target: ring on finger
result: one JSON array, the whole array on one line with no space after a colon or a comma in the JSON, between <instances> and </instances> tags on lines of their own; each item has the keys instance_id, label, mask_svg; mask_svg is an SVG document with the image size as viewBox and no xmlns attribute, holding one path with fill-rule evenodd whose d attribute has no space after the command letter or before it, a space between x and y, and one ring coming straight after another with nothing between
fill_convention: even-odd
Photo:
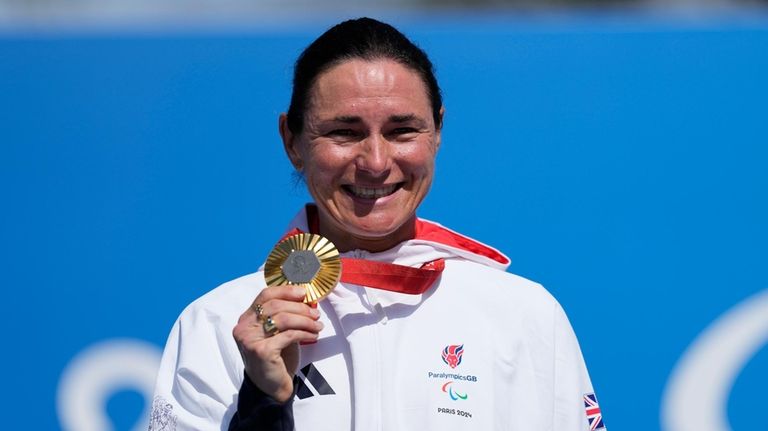
<instances>
[{"instance_id":1,"label":"ring on finger","mask_svg":"<svg viewBox=\"0 0 768 431\"><path fill-rule=\"evenodd\" d=\"M255 304L254 309L256 313L256 317L258 321L263 323L265 319L264 318L264 313L263 306L260 304Z\"/></svg>"},{"instance_id":2,"label":"ring on finger","mask_svg":"<svg viewBox=\"0 0 768 431\"><path fill-rule=\"evenodd\" d=\"M273 316L267 316L266 320L263 323L263 327L265 334L269 337L273 336L279 332L279 330L272 317Z\"/></svg>"}]
</instances>

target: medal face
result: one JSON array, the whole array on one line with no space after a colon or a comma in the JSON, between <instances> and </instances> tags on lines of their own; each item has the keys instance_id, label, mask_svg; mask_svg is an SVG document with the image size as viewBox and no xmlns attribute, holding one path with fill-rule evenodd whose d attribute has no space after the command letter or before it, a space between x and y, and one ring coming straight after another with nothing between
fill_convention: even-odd
<instances>
[{"instance_id":1,"label":"medal face","mask_svg":"<svg viewBox=\"0 0 768 431\"><path fill-rule=\"evenodd\" d=\"M281 267L283 274L289 282L294 284L309 283L317 274L321 265L319 260L313 252L308 250L297 250L290 253Z\"/></svg>"},{"instance_id":2,"label":"medal face","mask_svg":"<svg viewBox=\"0 0 768 431\"><path fill-rule=\"evenodd\" d=\"M341 264L339 253L334 244L320 235L301 233L289 237L278 243L268 256L264 269L267 286L292 285L299 285L305 288L306 292L304 303L316 302L326 296L338 283L341 273Z\"/></svg>"}]
</instances>

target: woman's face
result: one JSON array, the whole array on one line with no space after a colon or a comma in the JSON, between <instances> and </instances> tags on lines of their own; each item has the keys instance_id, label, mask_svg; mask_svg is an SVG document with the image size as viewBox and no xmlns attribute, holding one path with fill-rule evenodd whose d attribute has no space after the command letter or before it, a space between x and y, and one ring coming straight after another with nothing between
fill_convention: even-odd
<instances>
[{"instance_id":1,"label":"woman's face","mask_svg":"<svg viewBox=\"0 0 768 431\"><path fill-rule=\"evenodd\" d=\"M433 177L435 156L440 144L440 130L435 123L425 85L417 73L394 61L385 59L372 61L353 59L344 62L319 75L311 91L302 133L294 135L288 130L285 115L281 116L280 129L287 152L294 166L303 173L309 190L319 209L320 233L332 240L342 251L358 249L380 252L414 236L415 211L429 190Z\"/></svg>"}]
</instances>

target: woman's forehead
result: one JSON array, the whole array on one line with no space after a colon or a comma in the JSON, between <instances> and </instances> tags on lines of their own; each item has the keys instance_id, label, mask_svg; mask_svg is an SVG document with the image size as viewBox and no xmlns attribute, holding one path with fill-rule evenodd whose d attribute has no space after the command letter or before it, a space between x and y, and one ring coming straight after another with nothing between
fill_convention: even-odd
<instances>
[{"instance_id":1,"label":"woman's forehead","mask_svg":"<svg viewBox=\"0 0 768 431\"><path fill-rule=\"evenodd\" d=\"M358 59L352 59L335 66L319 76L311 90L309 108L315 114L327 113L339 111L364 111L380 109L394 109L403 111L392 115L425 115L431 112L431 108L426 87L418 73L392 60L383 59L370 61ZM354 115L351 113L336 113L333 115Z\"/></svg>"}]
</instances>

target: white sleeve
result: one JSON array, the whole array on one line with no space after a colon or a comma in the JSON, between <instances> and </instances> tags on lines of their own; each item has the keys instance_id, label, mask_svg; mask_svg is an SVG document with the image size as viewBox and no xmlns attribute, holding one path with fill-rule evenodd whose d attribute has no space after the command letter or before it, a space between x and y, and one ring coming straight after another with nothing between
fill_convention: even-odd
<instances>
[{"instance_id":1,"label":"white sleeve","mask_svg":"<svg viewBox=\"0 0 768 431\"><path fill-rule=\"evenodd\" d=\"M605 430L592 386L576 336L562 308L558 305L554 312L554 356L554 430L571 430L576 431ZM586 403L592 403L593 399L595 404L588 407Z\"/></svg>"},{"instance_id":2,"label":"white sleeve","mask_svg":"<svg viewBox=\"0 0 768 431\"><path fill-rule=\"evenodd\" d=\"M243 379L243 364L232 336L230 322L221 322L221 318L193 305L185 310L172 328L162 358L154 394L149 431L226 431L236 408L237 395Z\"/></svg>"}]
</instances>

